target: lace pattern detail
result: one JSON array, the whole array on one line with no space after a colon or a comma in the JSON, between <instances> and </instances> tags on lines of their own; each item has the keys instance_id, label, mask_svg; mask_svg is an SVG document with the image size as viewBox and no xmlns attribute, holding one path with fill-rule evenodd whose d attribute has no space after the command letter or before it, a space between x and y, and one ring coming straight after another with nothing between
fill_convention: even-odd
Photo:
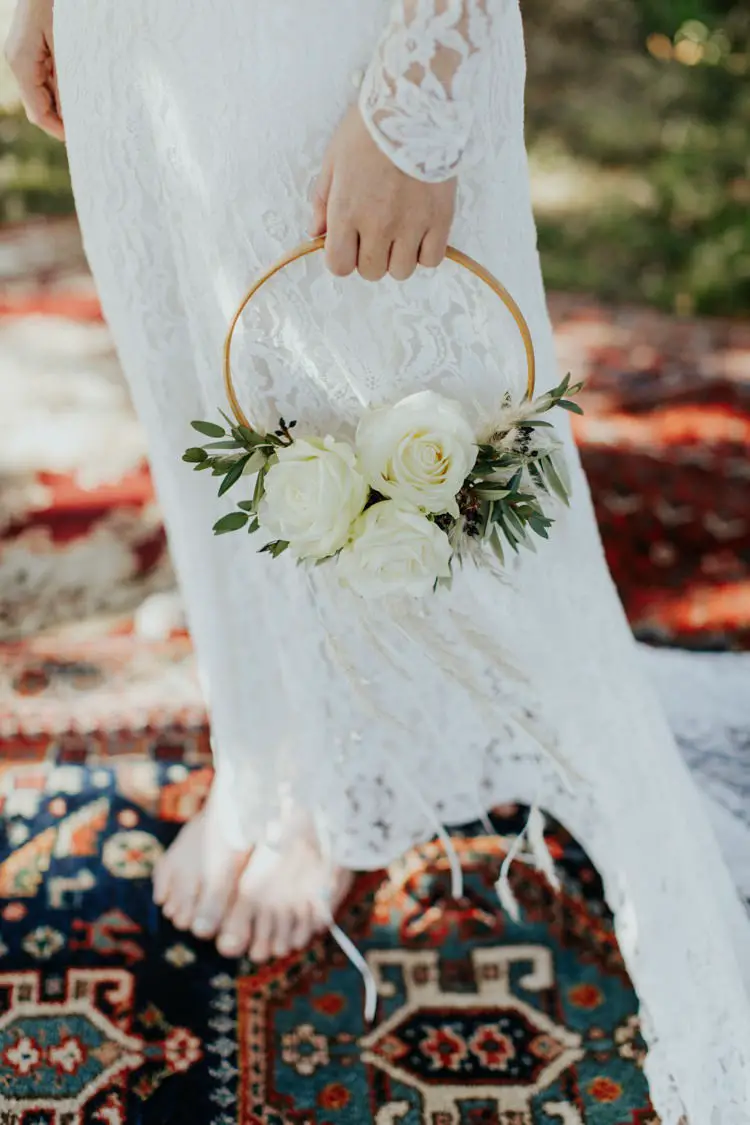
<instances>
[{"instance_id":1,"label":"lace pattern detail","mask_svg":"<svg viewBox=\"0 0 750 1125\"><path fill-rule=\"evenodd\" d=\"M360 97L360 109L377 144L403 172L424 181L437 182L449 179L457 173L470 138L479 84L491 57L490 40L500 0L394 0L390 20L365 76Z\"/></svg>"}]
</instances>

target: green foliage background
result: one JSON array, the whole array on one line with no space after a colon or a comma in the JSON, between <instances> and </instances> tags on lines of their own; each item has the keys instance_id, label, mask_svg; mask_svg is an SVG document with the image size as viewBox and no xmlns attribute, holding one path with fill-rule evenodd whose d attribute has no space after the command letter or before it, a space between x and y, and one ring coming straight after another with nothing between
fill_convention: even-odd
<instances>
[{"instance_id":1,"label":"green foliage background","mask_svg":"<svg viewBox=\"0 0 750 1125\"><path fill-rule=\"evenodd\" d=\"M540 247L547 283L554 288L590 291L607 300L642 301L681 313L697 312L741 315L750 311L750 2L744 0L521 0L526 28L528 57L527 134L534 183ZM63 149L29 127L17 113L0 116L0 220L70 212L72 201Z\"/></svg>"},{"instance_id":2,"label":"green foliage background","mask_svg":"<svg viewBox=\"0 0 750 1125\"><path fill-rule=\"evenodd\" d=\"M523 0L528 40L528 137L531 156L568 156L587 166L603 186L593 205L538 211L540 246L549 286L586 289L612 300L641 300L676 311L739 314L750 312L750 4L713 0L586 0Z\"/></svg>"}]
</instances>

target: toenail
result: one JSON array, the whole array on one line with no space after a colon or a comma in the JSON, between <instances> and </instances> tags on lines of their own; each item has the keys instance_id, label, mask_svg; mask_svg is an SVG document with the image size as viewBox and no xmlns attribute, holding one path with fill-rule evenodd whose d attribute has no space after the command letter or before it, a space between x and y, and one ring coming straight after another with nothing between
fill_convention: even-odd
<instances>
[{"instance_id":1,"label":"toenail","mask_svg":"<svg viewBox=\"0 0 750 1125\"><path fill-rule=\"evenodd\" d=\"M242 943L237 937L233 938L229 937L220 939L218 945L219 951L228 956L238 956L242 950Z\"/></svg>"},{"instance_id":2,"label":"toenail","mask_svg":"<svg viewBox=\"0 0 750 1125\"><path fill-rule=\"evenodd\" d=\"M195 920L193 926L193 930L197 937L209 937L215 931L215 922L207 917L202 917Z\"/></svg>"}]
</instances>

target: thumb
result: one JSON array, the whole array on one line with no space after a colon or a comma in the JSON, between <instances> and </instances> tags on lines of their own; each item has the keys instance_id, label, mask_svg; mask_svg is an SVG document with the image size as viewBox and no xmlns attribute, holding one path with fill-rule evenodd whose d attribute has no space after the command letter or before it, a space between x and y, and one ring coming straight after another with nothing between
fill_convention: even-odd
<instances>
[{"instance_id":1,"label":"thumb","mask_svg":"<svg viewBox=\"0 0 750 1125\"><path fill-rule=\"evenodd\" d=\"M327 229L327 209L329 196L333 178L333 159L327 155L315 186L312 203L313 213L308 232L311 237L317 237L325 233Z\"/></svg>"}]
</instances>

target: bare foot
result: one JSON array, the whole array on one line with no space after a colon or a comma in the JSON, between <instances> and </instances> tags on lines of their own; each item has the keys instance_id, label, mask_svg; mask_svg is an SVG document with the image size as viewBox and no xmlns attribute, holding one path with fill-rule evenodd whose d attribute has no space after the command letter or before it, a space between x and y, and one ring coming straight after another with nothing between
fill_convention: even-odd
<instances>
[{"instance_id":1,"label":"bare foot","mask_svg":"<svg viewBox=\"0 0 750 1125\"><path fill-rule=\"evenodd\" d=\"M164 914L181 931L191 930L199 939L210 939L217 935L233 899L240 876L248 860L249 852L232 849L226 842L213 819L210 799L205 808L186 824L157 866L154 875L154 900L162 909Z\"/></svg>"},{"instance_id":2,"label":"bare foot","mask_svg":"<svg viewBox=\"0 0 750 1125\"><path fill-rule=\"evenodd\" d=\"M272 956L283 957L291 951L304 948L315 934L325 930L351 885L353 874L342 868L331 869L322 856L313 832L306 828L302 817L291 823L277 847L264 844L256 849L241 874L233 902L220 931L216 946L225 957L237 957L247 953L254 962L263 962Z\"/></svg>"},{"instance_id":3,"label":"bare foot","mask_svg":"<svg viewBox=\"0 0 750 1125\"><path fill-rule=\"evenodd\" d=\"M313 830L302 814L291 808L285 813L283 826L278 826L278 845L262 844L251 853L232 849L225 841L210 798L203 810L186 824L154 871L154 900L178 930L191 931L200 939L218 938L217 947L225 957L238 957L247 954L257 963L305 947L316 933L325 930L352 883L352 873L340 868L331 869L322 856Z\"/></svg>"}]
</instances>

